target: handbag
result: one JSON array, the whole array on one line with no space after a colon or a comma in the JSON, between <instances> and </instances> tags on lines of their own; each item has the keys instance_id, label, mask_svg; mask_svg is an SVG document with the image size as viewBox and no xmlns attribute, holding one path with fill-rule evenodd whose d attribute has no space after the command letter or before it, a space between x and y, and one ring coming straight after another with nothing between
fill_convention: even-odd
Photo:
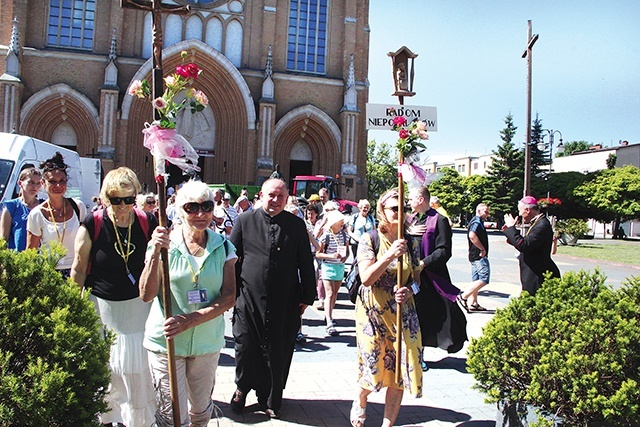
<instances>
[{"instance_id":1,"label":"handbag","mask_svg":"<svg viewBox=\"0 0 640 427\"><path fill-rule=\"evenodd\" d=\"M360 288L362 284L360 276L356 257L354 257L353 263L349 273L345 279L344 283L348 291L350 301L355 304L357 298L359 294ZM376 229L366 232L370 237L373 245L374 253L378 254L377 253L379 249L379 240L378 233Z\"/></svg>"}]
</instances>

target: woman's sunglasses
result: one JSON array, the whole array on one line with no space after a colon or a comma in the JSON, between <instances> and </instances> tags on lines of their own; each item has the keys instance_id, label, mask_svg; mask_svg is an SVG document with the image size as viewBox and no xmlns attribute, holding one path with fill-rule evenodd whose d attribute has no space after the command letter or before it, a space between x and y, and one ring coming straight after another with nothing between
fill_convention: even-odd
<instances>
[{"instance_id":1,"label":"woman's sunglasses","mask_svg":"<svg viewBox=\"0 0 640 427\"><path fill-rule=\"evenodd\" d=\"M398 211L398 206L396 205L397 206L386 207L383 209L387 209L397 213Z\"/></svg>"},{"instance_id":2,"label":"woman's sunglasses","mask_svg":"<svg viewBox=\"0 0 640 427\"><path fill-rule=\"evenodd\" d=\"M150 204L156 204L156 200L154 199L148 199L146 200L146 204L152 205Z\"/></svg>"},{"instance_id":3,"label":"woman's sunglasses","mask_svg":"<svg viewBox=\"0 0 640 427\"><path fill-rule=\"evenodd\" d=\"M185 203L182 207L185 212L189 214L193 214L201 210L206 213L212 212L214 208L214 201L205 201L201 203L193 202Z\"/></svg>"},{"instance_id":4,"label":"woman's sunglasses","mask_svg":"<svg viewBox=\"0 0 640 427\"><path fill-rule=\"evenodd\" d=\"M135 203L136 197L134 196L128 196L124 197L109 197L109 200L112 206L113 204L114 206L119 205L123 202L127 205L131 205Z\"/></svg>"}]
</instances>

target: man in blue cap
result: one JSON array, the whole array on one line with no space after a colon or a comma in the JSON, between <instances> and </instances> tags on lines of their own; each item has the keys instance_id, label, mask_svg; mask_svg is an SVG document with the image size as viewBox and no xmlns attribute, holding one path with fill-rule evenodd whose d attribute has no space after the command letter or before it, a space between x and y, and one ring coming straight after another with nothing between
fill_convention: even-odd
<instances>
[{"instance_id":1,"label":"man in blue cap","mask_svg":"<svg viewBox=\"0 0 640 427\"><path fill-rule=\"evenodd\" d=\"M551 258L551 251L553 239L553 232L551 224L545 215L541 213L536 199L531 196L526 196L518 202L518 209L521 225L528 224L528 228L522 233L516 226L519 220L510 214L503 215L505 224L502 231L507 238L508 243L515 247L519 252L520 277L522 286L522 290L534 295L544 280L543 276L547 271L551 272L553 277L560 277L560 271Z\"/></svg>"}]
</instances>

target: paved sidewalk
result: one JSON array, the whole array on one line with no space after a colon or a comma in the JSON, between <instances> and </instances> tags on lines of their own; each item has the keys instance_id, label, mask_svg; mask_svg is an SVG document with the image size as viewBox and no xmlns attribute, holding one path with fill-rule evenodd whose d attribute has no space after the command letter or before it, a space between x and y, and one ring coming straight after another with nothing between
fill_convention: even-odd
<instances>
[{"instance_id":1,"label":"paved sidewalk","mask_svg":"<svg viewBox=\"0 0 640 427\"><path fill-rule=\"evenodd\" d=\"M349 411L355 395L357 370L353 306L348 300L345 289L342 287L334 316L337 320L340 337L326 337L322 312L311 308L305 313L303 331L307 336L307 343L297 346L284 396L281 418L274 421L258 410L255 393L251 392L247 399L247 407L242 415L233 413L228 404L235 389L233 347L230 329L227 330L227 345L221 357L213 399L222 412L221 418L210 420L209 426L242 426L249 425L272 426L349 426ZM473 381L472 375L466 372L466 356L467 345L458 353L450 354L438 349L429 348L424 352L430 368L425 374L423 385L424 397L417 399L405 395L396 426L495 426L495 406L484 403L482 395L471 388ZM480 336L482 328L491 317L496 308L506 305L510 295L519 293L519 287L512 284L497 282L485 287L480 295L487 312L467 314L469 338ZM371 393L367 410L367 426L381 425L384 406L384 390L379 393ZM461 283L463 289L469 283Z\"/></svg>"}]
</instances>

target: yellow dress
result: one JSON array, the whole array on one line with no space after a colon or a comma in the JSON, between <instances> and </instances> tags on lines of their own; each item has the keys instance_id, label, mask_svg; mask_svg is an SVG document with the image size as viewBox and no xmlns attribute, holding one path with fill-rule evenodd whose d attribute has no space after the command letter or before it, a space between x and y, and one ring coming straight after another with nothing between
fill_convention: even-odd
<instances>
[{"instance_id":1,"label":"yellow dress","mask_svg":"<svg viewBox=\"0 0 640 427\"><path fill-rule=\"evenodd\" d=\"M421 367L422 347L420 328L413 297L401 305L403 323L401 357L402 380L399 384L395 380L395 363L396 357L395 344L397 333L395 324L397 308L393 289L396 284L396 267L394 262L372 286L362 286L356 304L355 318L359 368L358 383L364 389L376 391L386 387L404 389L415 397L422 397L422 371ZM358 260L377 258L369 236L365 234L358 248ZM382 233L378 233L380 244L378 255L383 253L392 245ZM411 272L410 257L406 254L403 260L403 277L409 278Z\"/></svg>"}]
</instances>

